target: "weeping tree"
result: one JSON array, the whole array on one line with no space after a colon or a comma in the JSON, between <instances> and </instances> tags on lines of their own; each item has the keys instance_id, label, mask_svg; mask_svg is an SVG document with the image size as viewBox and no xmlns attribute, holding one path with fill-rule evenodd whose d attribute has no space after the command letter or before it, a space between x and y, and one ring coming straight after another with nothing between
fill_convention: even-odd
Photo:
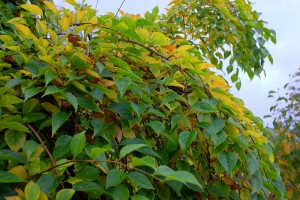
<instances>
[{"instance_id":1,"label":"weeping tree","mask_svg":"<svg viewBox=\"0 0 300 200\"><path fill-rule=\"evenodd\" d=\"M243 101L229 93L230 85L214 71L221 70L231 74L231 81L240 89L239 71L245 72L252 78L263 73L264 58L273 59L264 46L267 40L275 41L275 32L267 28L249 1L209 0L175 0L170 2L166 14L160 14L157 7L143 16L127 14L122 11L122 17L111 13L98 16L91 6L71 0L66 0L73 8L72 12L66 8L59 9L50 1L40 1L19 5L1 3L0 91L0 193L2 198L37 199L203 199L274 199L285 198L285 188L280 175L280 169L274 161L274 144L268 140L270 133L261 120L245 107Z\"/></svg>"}]
</instances>

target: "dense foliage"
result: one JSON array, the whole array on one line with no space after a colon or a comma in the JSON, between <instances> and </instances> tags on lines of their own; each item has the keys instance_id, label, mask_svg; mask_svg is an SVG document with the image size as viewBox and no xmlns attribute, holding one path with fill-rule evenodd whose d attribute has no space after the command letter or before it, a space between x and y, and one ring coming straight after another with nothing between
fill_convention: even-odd
<instances>
[{"instance_id":1,"label":"dense foliage","mask_svg":"<svg viewBox=\"0 0 300 200\"><path fill-rule=\"evenodd\" d=\"M288 198L291 199L297 199L300 195L300 168L299 170L300 162L300 108L299 110L300 102L300 90L299 86L300 80L300 68L291 78L291 83L286 84L284 87L284 94L280 94L280 92L270 91L269 96L271 98L276 98L277 102L276 105L272 106L271 109L274 119L273 123L275 136L274 142L275 146L275 158L279 164L282 174L284 182L287 188Z\"/></svg>"},{"instance_id":2,"label":"dense foliage","mask_svg":"<svg viewBox=\"0 0 300 200\"><path fill-rule=\"evenodd\" d=\"M242 199L260 199L285 198L285 187L282 182L278 165L274 163L274 144L268 140L269 131L263 126L262 121L245 108L243 102L229 93L229 87L226 81L210 69L215 66L221 70L224 59L229 58L232 65L236 63L236 72L232 77L233 83L238 80L238 69L246 71L250 78L263 72L263 59L269 55L263 44L270 39L274 40L274 32L266 28L249 2L224 0L212 1L172 1L166 15L160 15L157 7L143 16L125 14L117 19L112 13L98 16L90 6L77 3L73 0L65 0L75 8L72 12L66 8L58 9L51 1L41 1L18 5L1 2L0 99L0 197L8 199L88 199L130 199L217 199L221 198ZM228 73L233 72L233 66L228 66Z\"/></svg>"}]
</instances>

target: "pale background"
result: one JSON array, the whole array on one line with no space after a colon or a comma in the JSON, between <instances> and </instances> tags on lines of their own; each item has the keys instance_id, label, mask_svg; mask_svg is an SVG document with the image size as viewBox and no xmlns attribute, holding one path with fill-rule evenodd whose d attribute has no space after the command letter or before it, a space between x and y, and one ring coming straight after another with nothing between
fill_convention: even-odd
<instances>
[{"instance_id":1,"label":"pale background","mask_svg":"<svg viewBox=\"0 0 300 200\"><path fill-rule=\"evenodd\" d=\"M277 91L278 88L283 88L283 84L290 82L289 74L294 74L300 65L300 51L298 50L300 43L300 15L300 0L252 0L254 9L261 13L262 13L261 18L268 23L267 27L275 30L277 34L277 44L268 43L267 46L272 55L275 63L272 66L268 61L265 65L266 73L266 77L262 76L261 79L256 77L251 81L246 74L241 76L242 83L242 87L240 91L236 91L233 87L231 91L234 95L242 99L250 110L256 115L262 118L264 115L268 115L270 106L274 105L275 101L271 99L267 98L269 90L273 90ZM160 7L160 12L164 12L164 9L171 0L126 0L121 9L128 13L135 14L139 13L142 14L145 12L150 10L157 5ZM100 15L107 12L116 12L121 4L123 0L99 0L97 5L97 0L87 0L87 2L95 8L96 4ZM57 5L67 5L60 1L54 0ZM269 118L263 120L270 125L272 120ZM280 93L285 94L281 89Z\"/></svg>"}]
</instances>

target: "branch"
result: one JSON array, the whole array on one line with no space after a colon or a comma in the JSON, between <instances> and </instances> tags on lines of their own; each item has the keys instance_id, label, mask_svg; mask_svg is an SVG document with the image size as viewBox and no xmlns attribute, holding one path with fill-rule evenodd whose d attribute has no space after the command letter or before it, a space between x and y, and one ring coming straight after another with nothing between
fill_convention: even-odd
<instances>
[{"instance_id":1,"label":"branch","mask_svg":"<svg viewBox=\"0 0 300 200\"><path fill-rule=\"evenodd\" d=\"M42 146L46 152L49 157L51 161L53 166L57 166L55 164L55 162L50 152L44 143L36 130L29 124L27 124L27 126L34 134L39 141ZM59 176L58 172L56 169L55 172L56 176ZM64 189L64 186L62 182L61 183L61 184Z\"/></svg>"},{"instance_id":2,"label":"branch","mask_svg":"<svg viewBox=\"0 0 300 200\"><path fill-rule=\"evenodd\" d=\"M118 161L112 160L71 160L63 163L57 164L59 165L54 165L47 169L32 175L25 180L30 180L39 175L43 174L43 173L51 171L51 170L61 166L64 165L75 162L86 162L90 163L101 162L111 163L127 167L128 168L130 168L140 172L151 177L156 180L160 182L164 182L163 180L145 171L138 168L132 167L128 165Z\"/></svg>"}]
</instances>

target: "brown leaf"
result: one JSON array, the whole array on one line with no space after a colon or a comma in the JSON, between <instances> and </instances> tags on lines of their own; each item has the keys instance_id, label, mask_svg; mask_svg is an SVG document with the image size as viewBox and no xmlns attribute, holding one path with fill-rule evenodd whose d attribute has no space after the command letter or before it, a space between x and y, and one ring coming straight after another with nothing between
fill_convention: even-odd
<instances>
[{"instance_id":1,"label":"brown leaf","mask_svg":"<svg viewBox=\"0 0 300 200\"><path fill-rule=\"evenodd\" d=\"M116 125L117 133L116 132L116 137L117 143L120 143L123 136L122 131L120 127Z\"/></svg>"}]
</instances>

